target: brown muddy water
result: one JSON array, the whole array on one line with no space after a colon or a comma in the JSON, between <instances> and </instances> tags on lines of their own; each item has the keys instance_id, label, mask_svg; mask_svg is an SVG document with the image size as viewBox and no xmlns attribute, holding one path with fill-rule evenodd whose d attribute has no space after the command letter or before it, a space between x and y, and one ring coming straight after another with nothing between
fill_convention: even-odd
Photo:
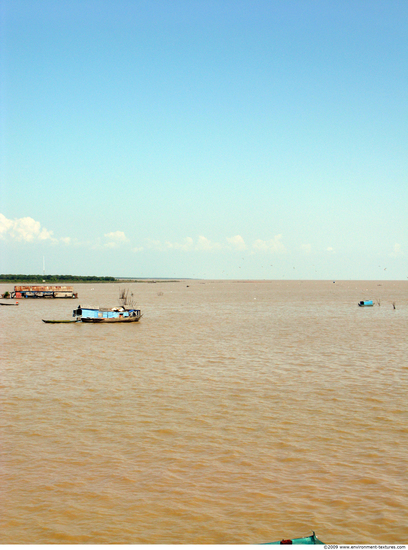
<instances>
[{"instance_id":1,"label":"brown muddy water","mask_svg":"<svg viewBox=\"0 0 408 550\"><path fill-rule=\"evenodd\" d=\"M325 543L403 543L408 541L408 283L388 281L245 282L185 281L176 283L130 284L144 315L140 323L127 325L43 324L41 319L69 319L76 305L117 305L118 284L75 285L79 300L20 300L19 307L0 307L1 367L1 458L0 543L208 543L257 543L308 535L313 529ZM358 300L381 299L381 306L358 308ZM0 291L11 290L13 285L1 285Z\"/></svg>"}]
</instances>

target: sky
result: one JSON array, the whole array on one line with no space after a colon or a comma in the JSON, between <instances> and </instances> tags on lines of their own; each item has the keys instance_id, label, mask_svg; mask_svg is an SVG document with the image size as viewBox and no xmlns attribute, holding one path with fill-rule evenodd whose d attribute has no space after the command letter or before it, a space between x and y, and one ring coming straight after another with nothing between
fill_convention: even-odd
<instances>
[{"instance_id":1,"label":"sky","mask_svg":"<svg viewBox=\"0 0 408 550\"><path fill-rule=\"evenodd\" d=\"M408 279L408 1L391 0L279 0L0 0L0 273L41 274L62 274L128 277L175 277L221 279Z\"/></svg>"}]
</instances>

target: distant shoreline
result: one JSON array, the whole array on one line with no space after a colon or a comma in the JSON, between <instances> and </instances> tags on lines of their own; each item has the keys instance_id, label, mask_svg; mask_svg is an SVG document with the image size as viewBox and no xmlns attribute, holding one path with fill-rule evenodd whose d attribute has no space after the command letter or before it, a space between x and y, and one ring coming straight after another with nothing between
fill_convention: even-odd
<instances>
[{"instance_id":1,"label":"distant shoreline","mask_svg":"<svg viewBox=\"0 0 408 550\"><path fill-rule=\"evenodd\" d=\"M137 278L127 277L112 277L62 275L35 275L13 274L0 274L0 284L14 283L39 284L49 283L56 284L81 283L120 283L124 284L137 283L178 283L184 281L205 281L213 283L231 282L236 283L247 283L294 282L329 282L333 283L356 282L408 282L403 279L340 279L336 280L326 279L227 279L203 279L187 277L174 278L158 277L141 277Z\"/></svg>"},{"instance_id":2,"label":"distant shoreline","mask_svg":"<svg viewBox=\"0 0 408 550\"><path fill-rule=\"evenodd\" d=\"M0 274L0 283L71 283L143 283L166 282L179 282L179 279L153 278L118 278L109 276L105 277L91 276L56 275L35 275L13 274Z\"/></svg>"},{"instance_id":3,"label":"distant shoreline","mask_svg":"<svg viewBox=\"0 0 408 550\"><path fill-rule=\"evenodd\" d=\"M0 283L50 283L65 282L63 283L72 282L114 282L118 280L113 277L82 276L64 275L35 275L13 274L0 274Z\"/></svg>"}]
</instances>

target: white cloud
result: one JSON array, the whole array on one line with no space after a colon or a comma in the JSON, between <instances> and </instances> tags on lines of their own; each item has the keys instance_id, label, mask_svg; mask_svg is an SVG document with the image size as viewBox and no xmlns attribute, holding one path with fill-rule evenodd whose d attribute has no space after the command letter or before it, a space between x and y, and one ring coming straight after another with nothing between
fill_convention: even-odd
<instances>
[{"instance_id":1,"label":"white cloud","mask_svg":"<svg viewBox=\"0 0 408 550\"><path fill-rule=\"evenodd\" d=\"M194 242L192 238L188 237L184 239L182 243L177 243L179 242L172 243L168 241L165 242L165 247L168 249L172 249L185 251L189 251L193 249Z\"/></svg>"},{"instance_id":2,"label":"white cloud","mask_svg":"<svg viewBox=\"0 0 408 550\"><path fill-rule=\"evenodd\" d=\"M286 252L286 248L281 241L283 235L279 234L272 239L264 241L265 240L257 239L252 245L255 250L268 252L273 253L282 253Z\"/></svg>"},{"instance_id":3,"label":"white cloud","mask_svg":"<svg viewBox=\"0 0 408 550\"><path fill-rule=\"evenodd\" d=\"M391 257L400 257L404 255L403 251L401 249L401 245L397 243L395 244L394 245L393 250L390 254Z\"/></svg>"},{"instance_id":4,"label":"white cloud","mask_svg":"<svg viewBox=\"0 0 408 550\"><path fill-rule=\"evenodd\" d=\"M32 242L39 241L45 241L58 242L52 235L54 233L41 226L40 222L34 220L33 218L29 217L18 218L13 220L8 219L2 214L0 214L0 235L2 239L9 238L16 241Z\"/></svg>"},{"instance_id":5,"label":"white cloud","mask_svg":"<svg viewBox=\"0 0 408 550\"><path fill-rule=\"evenodd\" d=\"M115 231L117 232L112 232L104 234L104 236L108 239L108 243L107 241L104 246L108 248L115 248L126 242L128 242L128 240L124 232L120 231Z\"/></svg>"},{"instance_id":6,"label":"white cloud","mask_svg":"<svg viewBox=\"0 0 408 550\"><path fill-rule=\"evenodd\" d=\"M222 245L219 243L213 242L203 236L199 236L197 244L195 248L195 250L203 250L207 251L218 250L222 248Z\"/></svg>"},{"instance_id":7,"label":"white cloud","mask_svg":"<svg viewBox=\"0 0 408 550\"><path fill-rule=\"evenodd\" d=\"M5 237L13 225L13 224L12 220L7 219L4 215L0 213L0 234L1 238L5 238Z\"/></svg>"},{"instance_id":8,"label":"white cloud","mask_svg":"<svg viewBox=\"0 0 408 550\"><path fill-rule=\"evenodd\" d=\"M112 241L117 242L125 242L128 240L124 232L120 231L115 231L117 232L111 232L103 235L107 238Z\"/></svg>"},{"instance_id":9,"label":"white cloud","mask_svg":"<svg viewBox=\"0 0 408 550\"><path fill-rule=\"evenodd\" d=\"M244 250L247 248L244 240L240 235L236 235L236 236L229 238L227 238L227 242L234 248L238 250Z\"/></svg>"},{"instance_id":10,"label":"white cloud","mask_svg":"<svg viewBox=\"0 0 408 550\"><path fill-rule=\"evenodd\" d=\"M326 250L330 253L335 253L334 248L329 246Z\"/></svg>"}]
</instances>

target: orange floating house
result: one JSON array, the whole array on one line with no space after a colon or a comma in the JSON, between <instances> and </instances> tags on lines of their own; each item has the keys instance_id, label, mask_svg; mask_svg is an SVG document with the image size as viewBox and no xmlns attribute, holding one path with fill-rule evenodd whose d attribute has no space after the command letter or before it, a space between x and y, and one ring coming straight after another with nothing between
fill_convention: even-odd
<instances>
[{"instance_id":1,"label":"orange floating house","mask_svg":"<svg viewBox=\"0 0 408 550\"><path fill-rule=\"evenodd\" d=\"M13 299L26 298L77 298L78 294L74 292L73 288L72 286L32 285L16 285L10 297Z\"/></svg>"}]
</instances>

